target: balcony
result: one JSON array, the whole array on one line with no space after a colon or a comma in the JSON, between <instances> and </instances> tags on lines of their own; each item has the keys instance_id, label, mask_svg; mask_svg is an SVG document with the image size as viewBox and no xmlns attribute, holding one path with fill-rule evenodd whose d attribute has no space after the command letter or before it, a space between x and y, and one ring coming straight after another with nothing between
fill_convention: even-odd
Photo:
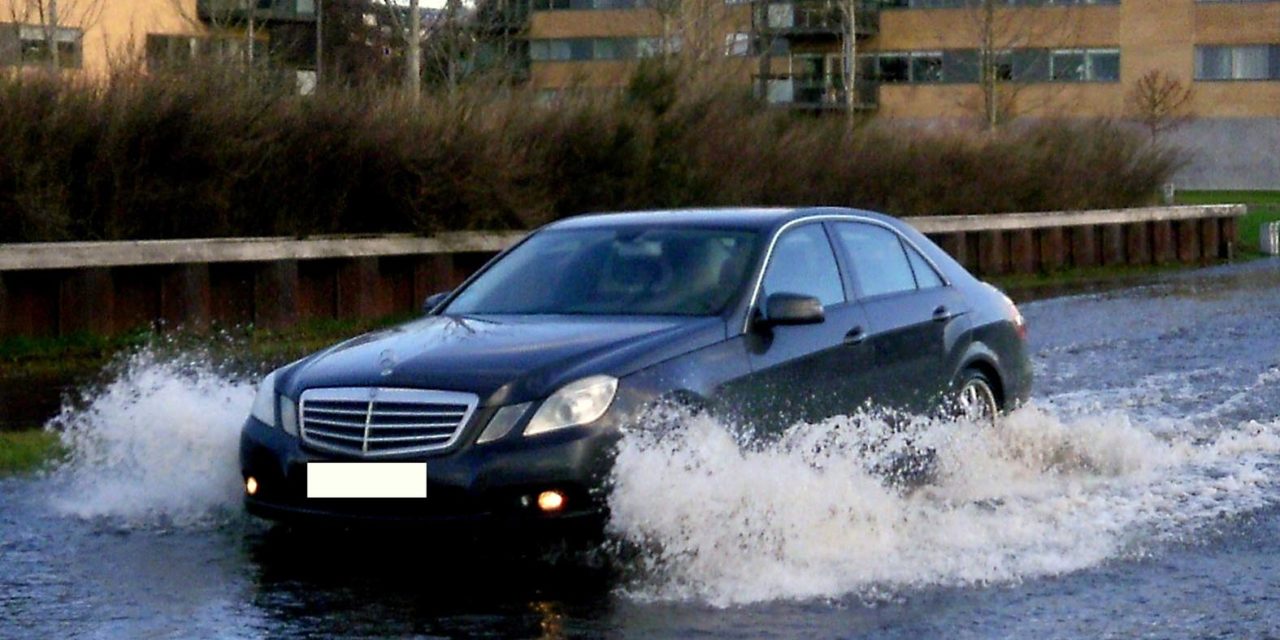
<instances>
[{"instance_id":1,"label":"balcony","mask_svg":"<svg viewBox=\"0 0 1280 640\"><path fill-rule=\"evenodd\" d=\"M823 77L775 75L767 78L766 87L766 101L770 106L786 107L801 110L826 111L841 111L847 109L846 95L841 78L836 76ZM878 108L878 83L872 81L860 80L855 84L855 97L853 108L857 111L872 111Z\"/></svg>"},{"instance_id":2,"label":"balcony","mask_svg":"<svg viewBox=\"0 0 1280 640\"><path fill-rule=\"evenodd\" d=\"M203 22L223 25L239 23L246 21L252 8L254 19L260 22L315 22L316 0L197 0L197 15Z\"/></svg>"},{"instance_id":3,"label":"balcony","mask_svg":"<svg viewBox=\"0 0 1280 640\"><path fill-rule=\"evenodd\" d=\"M757 20L763 32L794 38L816 38L839 37L845 30L840 0L801 0L788 2L763 2L763 15L758 15ZM857 37L871 37L879 32L879 5L869 2L858 2L856 12L857 23L856 33Z\"/></svg>"},{"instance_id":4,"label":"balcony","mask_svg":"<svg viewBox=\"0 0 1280 640\"><path fill-rule=\"evenodd\" d=\"M474 24L476 29L482 33L497 34L514 34L522 31L527 27L531 8L530 0L482 0L475 5Z\"/></svg>"}]
</instances>

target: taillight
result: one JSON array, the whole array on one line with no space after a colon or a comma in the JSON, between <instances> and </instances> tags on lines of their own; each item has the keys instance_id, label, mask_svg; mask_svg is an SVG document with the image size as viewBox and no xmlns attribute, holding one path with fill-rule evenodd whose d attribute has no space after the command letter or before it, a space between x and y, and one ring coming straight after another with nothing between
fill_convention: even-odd
<instances>
[{"instance_id":1,"label":"taillight","mask_svg":"<svg viewBox=\"0 0 1280 640\"><path fill-rule=\"evenodd\" d=\"M1020 339L1026 341L1028 337L1028 330L1026 321L1017 306L1009 296L994 286L989 283L983 283L987 286L1001 297L1007 306L1009 317L1015 328L1015 330Z\"/></svg>"},{"instance_id":2,"label":"taillight","mask_svg":"<svg viewBox=\"0 0 1280 640\"><path fill-rule=\"evenodd\" d=\"M1013 320L1017 334L1024 342L1028 337L1028 329L1025 319L1016 306L1011 304L1013 315Z\"/></svg>"}]
</instances>

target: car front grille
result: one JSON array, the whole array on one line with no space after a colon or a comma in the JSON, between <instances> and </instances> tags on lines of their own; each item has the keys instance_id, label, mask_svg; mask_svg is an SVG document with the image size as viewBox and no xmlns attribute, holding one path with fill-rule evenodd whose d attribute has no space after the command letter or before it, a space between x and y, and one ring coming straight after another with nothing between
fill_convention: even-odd
<instances>
[{"instance_id":1,"label":"car front grille","mask_svg":"<svg viewBox=\"0 0 1280 640\"><path fill-rule=\"evenodd\" d=\"M455 442L479 403L475 394L443 391L390 388L356 388L310 389L303 392L300 401L300 426L303 442L316 449L363 458L391 457L431 452L447 448Z\"/></svg>"}]
</instances>

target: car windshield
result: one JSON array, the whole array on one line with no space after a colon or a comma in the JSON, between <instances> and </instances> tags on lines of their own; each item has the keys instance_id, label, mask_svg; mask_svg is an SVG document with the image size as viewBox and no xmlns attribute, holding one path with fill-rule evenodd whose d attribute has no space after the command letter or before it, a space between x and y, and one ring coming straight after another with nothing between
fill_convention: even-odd
<instances>
[{"instance_id":1,"label":"car windshield","mask_svg":"<svg viewBox=\"0 0 1280 640\"><path fill-rule=\"evenodd\" d=\"M450 314L576 314L599 315L678 315L695 316L719 314L741 289L754 256L758 235L755 231L687 228L549 230L537 233L500 260L469 285L444 310Z\"/></svg>"}]
</instances>

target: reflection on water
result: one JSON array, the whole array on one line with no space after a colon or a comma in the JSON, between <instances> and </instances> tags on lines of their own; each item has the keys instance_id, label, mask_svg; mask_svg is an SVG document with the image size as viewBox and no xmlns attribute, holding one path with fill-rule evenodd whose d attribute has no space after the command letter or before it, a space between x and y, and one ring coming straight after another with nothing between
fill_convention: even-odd
<instances>
[{"instance_id":1,"label":"reflection on water","mask_svg":"<svg viewBox=\"0 0 1280 640\"><path fill-rule=\"evenodd\" d=\"M256 567L254 603L268 616L296 633L321 635L373 633L395 635L475 635L560 638L582 627L577 621L605 616L612 600L613 569L571 559L554 560L525 549L514 539L479 541L371 533L336 532L321 534L273 529L245 540L250 559Z\"/></svg>"}]
</instances>

